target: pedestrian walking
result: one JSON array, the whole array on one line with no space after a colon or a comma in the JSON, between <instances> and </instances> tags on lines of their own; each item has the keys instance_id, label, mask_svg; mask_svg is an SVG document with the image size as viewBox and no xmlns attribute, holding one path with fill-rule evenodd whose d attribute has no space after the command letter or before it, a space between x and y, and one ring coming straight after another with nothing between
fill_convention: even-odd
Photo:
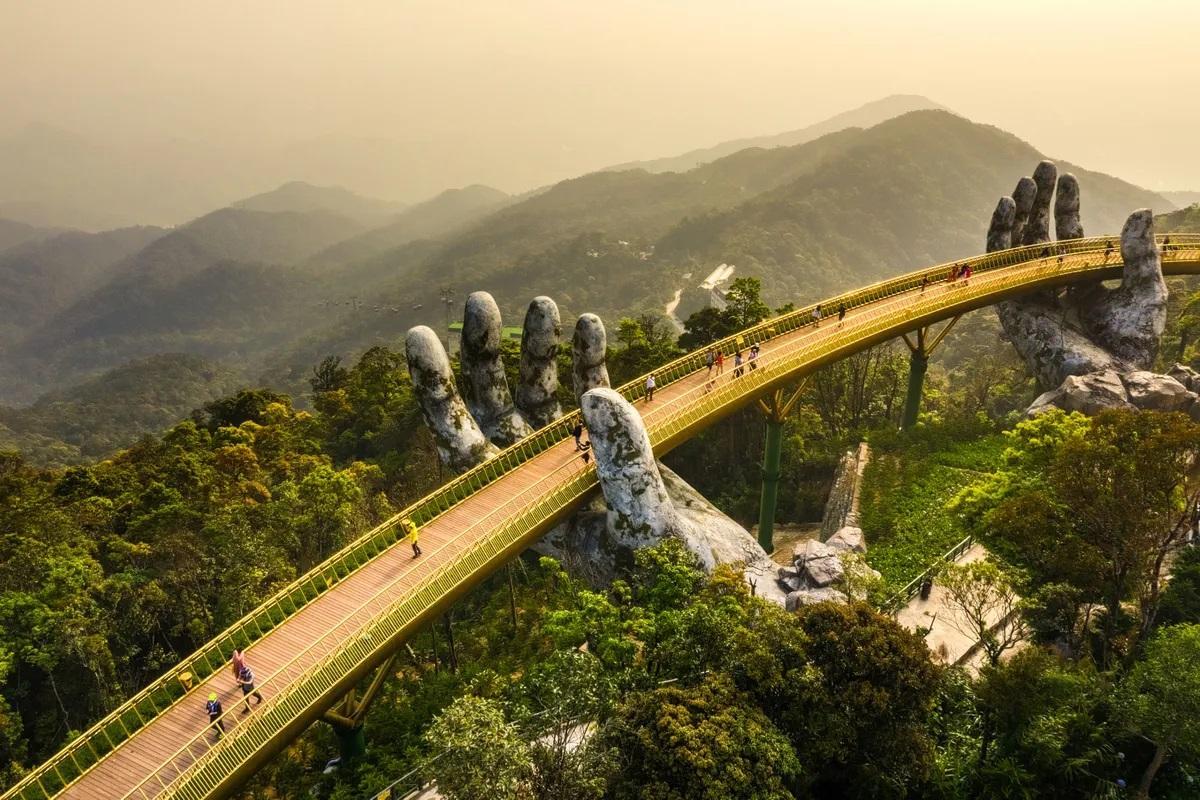
<instances>
[{"instance_id":1,"label":"pedestrian walking","mask_svg":"<svg viewBox=\"0 0 1200 800\"><path fill-rule=\"evenodd\" d=\"M243 651L241 649L235 648L232 653L231 660L232 671L235 681L238 677L241 670L245 665L245 660Z\"/></svg>"},{"instance_id":2,"label":"pedestrian walking","mask_svg":"<svg viewBox=\"0 0 1200 800\"><path fill-rule=\"evenodd\" d=\"M410 519L406 517L400 523L401 527L405 534L402 538L410 540L414 559L422 555L422 551L419 545L419 530L417 525Z\"/></svg>"},{"instance_id":3,"label":"pedestrian walking","mask_svg":"<svg viewBox=\"0 0 1200 800\"><path fill-rule=\"evenodd\" d=\"M838 309L838 326L840 329L843 325L847 311L845 304L841 302Z\"/></svg>"},{"instance_id":4,"label":"pedestrian walking","mask_svg":"<svg viewBox=\"0 0 1200 800\"><path fill-rule=\"evenodd\" d=\"M715 363L716 357L713 349L709 348L706 354L706 359L707 373L711 376Z\"/></svg>"},{"instance_id":5,"label":"pedestrian walking","mask_svg":"<svg viewBox=\"0 0 1200 800\"><path fill-rule=\"evenodd\" d=\"M812 316L813 322L815 327L819 327L819 324L821 320L822 313L820 304L818 304L812 312Z\"/></svg>"},{"instance_id":6,"label":"pedestrian walking","mask_svg":"<svg viewBox=\"0 0 1200 800\"><path fill-rule=\"evenodd\" d=\"M656 385L654 376L652 372L647 377L645 385L647 402L652 402Z\"/></svg>"},{"instance_id":7,"label":"pedestrian walking","mask_svg":"<svg viewBox=\"0 0 1200 800\"><path fill-rule=\"evenodd\" d=\"M224 723L221 717L223 713L222 705L216 693L212 691L209 695L205 705L211 727L215 734L215 738L219 740L225 732Z\"/></svg>"},{"instance_id":8,"label":"pedestrian walking","mask_svg":"<svg viewBox=\"0 0 1200 800\"><path fill-rule=\"evenodd\" d=\"M752 371L757 368L757 361L760 350L758 343L751 345L748 358L749 362L749 369Z\"/></svg>"},{"instance_id":9,"label":"pedestrian walking","mask_svg":"<svg viewBox=\"0 0 1200 800\"><path fill-rule=\"evenodd\" d=\"M741 351L739 350L735 351L733 376L735 378L740 377L743 373L744 368L743 366L744 360Z\"/></svg>"},{"instance_id":10,"label":"pedestrian walking","mask_svg":"<svg viewBox=\"0 0 1200 800\"><path fill-rule=\"evenodd\" d=\"M584 431L584 426L582 420L576 421L576 423L571 432L574 438L576 451L581 451L583 447L581 438Z\"/></svg>"},{"instance_id":11,"label":"pedestrian walking","mask_svg":"<svg viewBox=\"0 0 1200 800\"><path fill-rule=\"evenodd\" d=\"M970 264L964 264L961 275L962 275L963 283L964 286L969 284L969 281L972 275L972 269Z\"/></svg>"},{"instance_id":12,"label":"pedestrian walking","mask_svg":"<svg viewBox=\"0 0 1200 800\"><path fill-rule=\"evenodd\" d=\"M959 266L956 262L952 267L949 274L948 279L948 284L954 284L957 280L959 272Z\"/></svg>"},{"instance_id":13,"label":"pedestrian walking","mask_svg":"<svg viewBox=\"0 0 1200 800\"><path fill-rule=\"evenodd\" d=\"M256 689L254 673L248 665L243 665L240 671L237 679L245 700L245 707L241 713L248 713L251 709L249 699L252 695L256 700L256 705L263 703L263 695Z\"/></svg>"},{"instance_id":14,"label":"pedestrian walking","mask_svg":"<svg viewBox=\"0 0 1200 800\"><path fill-rule=\"evenodd\" d=\"M920 293L924 293L925 290L928 284L929 280L927 275L922 276L920 287Z\"/></svg>"},{"instance_id":15,"label":"pedestrian walking","mask_svg":"<svg viewBox=\"0 0 1200 800\"><path fill-rule=\"evenodd\" d=\"M724 360L724 356L722 351L718 350L716 354L716 373L719 377L719 375L723 374Z\"/></svg>"}]
</instances>

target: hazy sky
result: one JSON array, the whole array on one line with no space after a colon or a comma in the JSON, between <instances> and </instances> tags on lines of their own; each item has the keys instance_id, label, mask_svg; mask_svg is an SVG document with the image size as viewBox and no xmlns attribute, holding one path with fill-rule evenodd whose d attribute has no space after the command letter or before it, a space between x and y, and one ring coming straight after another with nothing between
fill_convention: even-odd
<instances>
[{"instance_id":1,"label":"hazy sky","mask_svg":"<svg viewBox=\"0 0 1200 800\"><path fill-rule=\"evenodd\" d=\"M942 2L840 2L553 0L345 0L275 2L204 0L0 0L0 132L32 122L50 123L102 141L153 142L175 138L197 143L199 160L231 153L296 154L296 177L321 178L322 144L353 153L357 139L380 140L424 154L425 169L458 183L479 180L513 191L621 161L669 155L725 139L794 129L889 93L923 94L977 121L993 123L1026 139L1045 152L1158 189L1200 189L1200 1L1127 2L1096 0L1068 2L946 0ZM361 188L408 200L405 188L381 181Z\"/></svg>"}]
</instances>

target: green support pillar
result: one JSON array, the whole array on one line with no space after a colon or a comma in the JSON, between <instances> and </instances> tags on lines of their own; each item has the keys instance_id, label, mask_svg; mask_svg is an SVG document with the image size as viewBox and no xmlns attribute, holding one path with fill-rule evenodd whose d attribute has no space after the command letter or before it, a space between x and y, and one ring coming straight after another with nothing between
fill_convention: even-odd
<instances>
[{"instance_id":1,"label":"green support pillar","mask_svg":"<svg viewBox=\"0 0 1200 800\"><path fill-rule=\"evenodd\" d=\"M758 542L768 554L773 553L773 528L776 510L781 459L783 420L768 416L766 426L766 436L762 472L762 483L758 532Z\"/></svg>"},{"instance_id":2,"label":"green support pillar","mask_svg":"<svg viewBox=\"0 0 1200 800\"><path fill-rule=\"evenodd\" d=\"M922 399L924 378L928 368L929 357L952 329L960 317L952 317L939 331L930 336L930 328L924 327L915 330L915 343L906 333L902 337L910 351L910 367L907 390L901 425L902 430L911 430L917 422Z\"/></svg>"},{"instance_id":3,"label":"green support pillar","mask_svg":"<svg viewBox=\"0 0 1200 800\"><path fill-rule=\"evenodd\" d=\"M777 503L784 422L799 399L807 381L805 377L788 399L784 400L783 389L775 390L766 400L758 399L758 406L766 418L766 437L764 451L758 532L758 542L768 554L773 553L773 532Z\"/></svg>"},{"instance_id":4,"label":"green support pillar","mask_svg":"<svg viewBox=\"0 0 1200 800\"><path fill-rule=\"evenodd\" d=\"M910 366L907 391L901 426L903 430L910 430L916 424L922 399L924 378L928 367L928 356L923 348L912 349L910 356Z\"/></svg>"},{"instance_id":5,"label":"green support pillar","mask_svg":"<svg viewBox=\"0 0 1200 800\"><path fill-rule=\"evenodd\" d=\"M338 739L340 753L343 765L364 755L367 749L364 724L361 723L353 727L333 726Z\"/></svg>"}]
</instances>

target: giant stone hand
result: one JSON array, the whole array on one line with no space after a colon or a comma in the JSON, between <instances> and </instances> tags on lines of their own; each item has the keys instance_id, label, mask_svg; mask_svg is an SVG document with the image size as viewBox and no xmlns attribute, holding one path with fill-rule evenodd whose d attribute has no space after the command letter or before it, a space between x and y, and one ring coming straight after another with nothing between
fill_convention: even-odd
<instances>
[{"instance_id":1,"label":"giant stone hand","mask_svg":"<svg viewBox=\"0 0 1200 800\"><path fill-rule=\"evenodd\" d=\"M577 572L600 584L612 578L620 566L632 563L632 551L669 537L680 539L708 570L718 563L741 562L759 594L782 603L785 595L774 579L775 566L751 535L655 460L640 414L622 397L610 389L605 360L607 343L604 325L597 315L583 314L576 324L572 341L573 388L590 433L602 495L547 534L534 549L561 559ZM467 299L464 312L461 359L465 399L459 396L449 360L434 331L424 326L412 328L406 336L406 355L417 398L444 465L460 473L495 455L503 448L562 415L556 396L558 385L556 358L561 334L559 311L551 298L537 297L529 306L523 328L520 375L515 400L509 390L500 354L501 316L494 299L486 292L475 292Z\"/></svg>"},{"instance_id":2,"label":"giant stone hand","mask_svg":"<svg viewBox=\"0 0 1200 800\"><path fill-rule=\"evenodd\" d=\"M1032 414L1053 406L1090 413L1106 407L1142 407L1169 410L1186 409L1196 405L1196 394L1173 378L1151 373L1166 319L1167 290L1154 237L1152 211L1142 208L1130 216L1122 229L1120 255L1124 263L1121 285L1110 289L1098 280L1080 282L1065 290L1045 289L997 304L997 314L1007 337L1046 391L1029 409ZM987 236L988 253L1017 246L1049 244L1051 199L1058 241L1082 238L1079 183L1071 173L1058 176L1055 164L1043 160L1030 177L1021 177L1011 197L1002 197L993 214Z\"/></svg>"}]
</instances>

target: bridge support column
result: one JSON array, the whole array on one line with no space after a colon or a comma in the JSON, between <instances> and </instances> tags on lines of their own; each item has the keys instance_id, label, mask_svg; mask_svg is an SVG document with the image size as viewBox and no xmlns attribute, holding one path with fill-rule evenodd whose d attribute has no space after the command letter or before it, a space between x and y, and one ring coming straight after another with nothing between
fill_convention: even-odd
<instances>
[{"instance_id":1,"label":"bridge support column","mask_svg":"<svg viewBox=\"0 0 1200 800\"><path fill-rule=\"evenodd\" d=\"M368 687L360 696L356 689L351 689L335 707L324 712L322 719L332 727L338 739L340 752L343 763L353 760L365 754L367 749L365 733L365 716L385 683L388 676L392 674L397 653L393 653L379 666Z\"/></svg>"},{"instance_id":2,"label":"bridge support column","mask_svg":"<svg viewBox=\"0 0 1200 800\"><path fill-rule=\"evenodd\" d=\"M915 341L906 334L902 337L910 351L910 365L905 403L902 414L901 425L902 430L910 430L916 425L923 395L923 386L930 356L936 347L941 344L960 317L953 317L940 330L930 335L932 329L928 327L919 328L915 333Z\"/></svg>"},{"instance_id":3,"label":"bridge support column","mask_svg":"<svg viewBox=\"0 0 1200 800\"><path fill-rule=\"evenodd\" d=\"M807 380L805 378L785 401L783 390L775 390L766 400L760 399L757 404L766 418L766 435L762 471L762 482L758 531L758 542L769 555L773 550L773 529L776 513L782 448L783 426L784 422L798 401Z\"/></svg>"}]
</instances>

